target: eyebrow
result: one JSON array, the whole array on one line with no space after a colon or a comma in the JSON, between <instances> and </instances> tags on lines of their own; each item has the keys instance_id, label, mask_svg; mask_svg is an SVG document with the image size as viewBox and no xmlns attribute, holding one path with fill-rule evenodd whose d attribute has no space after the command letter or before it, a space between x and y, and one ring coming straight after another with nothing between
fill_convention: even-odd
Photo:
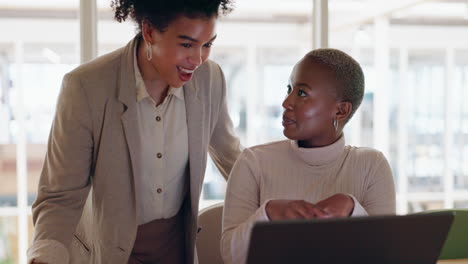
<instances>
[{"instance_id":1,"label":"eyebrow","mask_svg":"<svg viewBox=\"0 0 468 264\"><path fill-rule=\"evenodd\" d=\"M198 40L186 35L179 35L178 38L186 40L197 43L199 42ZM211 42L215 40L217 36L216 34L215 36L208 41L209 42Z\"/></svg>"}]
</instances>

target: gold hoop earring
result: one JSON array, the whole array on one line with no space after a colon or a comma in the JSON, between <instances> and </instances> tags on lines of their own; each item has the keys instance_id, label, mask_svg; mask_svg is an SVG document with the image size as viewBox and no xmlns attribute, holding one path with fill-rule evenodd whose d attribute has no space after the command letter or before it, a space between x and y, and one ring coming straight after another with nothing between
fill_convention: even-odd
<instances>
[{"instance_id":1,"label":"gold hoop earring","mask_svg":"<svg viewBox=\"0 0 468 264\"><path fill-rule=\"evenodd\" d=\"M148 42L146 42L146 52L147 60L150 61L152 60L152 48L150 43Z\"/></svg>"}]
</instances>

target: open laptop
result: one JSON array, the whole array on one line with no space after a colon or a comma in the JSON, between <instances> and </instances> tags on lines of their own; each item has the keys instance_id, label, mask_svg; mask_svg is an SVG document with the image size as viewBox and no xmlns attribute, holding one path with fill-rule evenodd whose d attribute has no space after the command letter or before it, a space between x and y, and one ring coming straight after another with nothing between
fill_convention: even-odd
<instances>
[{"instance_id":1,"label":"open laptop","mask_svg":"<svg viewBox=\"0 0 468 264\"><path fill-rule=\"evenodd\" d=\"M327 263L333 263L411 264L435 264L454 218L454 212L443 212L439 214L422 215L360 217L319 220L262 222L256 223L252 230L247 262L249 264L255 264L266 263L270 264L289 263L293 264L308 263L318 264Z\"/></svg>"}]
</instances>

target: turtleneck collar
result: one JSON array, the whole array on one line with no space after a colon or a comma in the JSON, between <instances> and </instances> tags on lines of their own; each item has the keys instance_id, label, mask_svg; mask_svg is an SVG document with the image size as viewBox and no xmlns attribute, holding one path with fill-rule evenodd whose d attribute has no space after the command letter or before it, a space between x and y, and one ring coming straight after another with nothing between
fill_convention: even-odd
<instances>
[{"instance_id":1,"label":"turtleneck collar","mask_svg":"<svg viewBox=\"0 0 468 264\"><path fill-rule=\"evenodd\" d=\"M302 160L309 165L314 166L326 165L338 159L342 154L344 150L345 144L345 139L343 134L337 141L329 145L323 147L313 148L303 148L298 146L298 142L295 140L290 140L290 145L293 152Z\"/></svg>"}]
</instances>

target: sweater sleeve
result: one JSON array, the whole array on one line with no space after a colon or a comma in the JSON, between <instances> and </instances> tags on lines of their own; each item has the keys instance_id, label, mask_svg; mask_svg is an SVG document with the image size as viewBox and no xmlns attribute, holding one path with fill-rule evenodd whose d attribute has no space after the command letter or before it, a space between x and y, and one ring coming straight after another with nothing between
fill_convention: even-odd
<instances>
[{"instance_id":1,"label":"sweater sleeve","mask_svg":"<svg viewBox=\"0 0 468 264\"><path fill-rule=\"evenodd\" d=\"M365 193L361 202L362 207L366 210L369 215L373 215L396 214L396 198L394 182L392 172L389 164L385 157L382 153L378 152L374 167L369 171L367 189L366 187Z\"/></svg>"},{"instance_id":2,"label":"sweater sleeve","mask_svg":"<svg viewBox=\"0 0 468 264\"><path fill-rule=\"evenodd\" d=\"M260 221L269 221L265 211L265 203L260 204L260 191L259 183L260 171L255 157L251 150L246 149L240 156L233 168L229 179L226 194L223 218L223 228L221 242L221 254L225 263L245 263L249 244L251 230L255 222Z\"/></svg>"},{"instance_id":3,"label":"sweater sleeve","mask_svg":"<svg viewBox=\"0 0 468 264\"><path fill-rule=\"evenodd\" d=\"M356 197L350 194L347 195L349 196L353 199L354 203L354 208L352 214L351 212L351 217L364 216L368 216L368 214L366 210L356 198Z\"/></svg>"}]
</instances>

